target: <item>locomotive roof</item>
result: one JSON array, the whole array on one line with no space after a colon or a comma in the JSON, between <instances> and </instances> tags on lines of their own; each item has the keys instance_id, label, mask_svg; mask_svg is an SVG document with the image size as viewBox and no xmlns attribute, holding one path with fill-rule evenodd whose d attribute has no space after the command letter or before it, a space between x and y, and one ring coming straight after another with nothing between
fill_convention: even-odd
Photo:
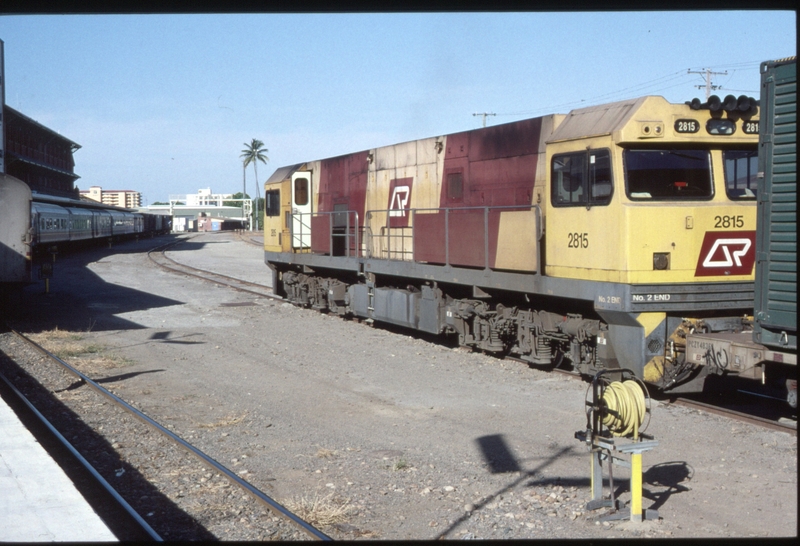
<instances>
[{"instance_id":1,"label":"locomotive roof","mask_svg":"<svg viewBox=\"0 0 800 546\"><path fill-rule=\"evenodd\" d=\"M267 183L279 182L287 179L302 166L306 163L300 163L294 165L282 167L273 172L266 182Z\"/></svg>"},{"instance_id":2,"label":"locomotive roof","mask_svg":"<svg viewBox=\"0 0 800 546\"><path fill-rule=\"evenodd\" d=\"M610 134L624 126L649 97L645 96L633 99L572 110L555 130L548 142L551 142Z\"/></svg>"}]
</instances>

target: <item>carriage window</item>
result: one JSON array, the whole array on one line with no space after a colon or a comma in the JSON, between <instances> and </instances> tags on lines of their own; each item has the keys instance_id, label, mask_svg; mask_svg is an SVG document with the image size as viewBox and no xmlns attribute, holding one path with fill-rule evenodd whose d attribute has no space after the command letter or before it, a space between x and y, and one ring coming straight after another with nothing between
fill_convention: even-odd
<instances>
[{"instance_id":1,"label":"carriage window","mask_svg":"<svg viewBox=\"0 0 800 546\"><path fill-rule=\"evenodd\" d=\"M756 198L757 192L757 182L758 160L757 150L727 150L723 152L726 187L726 191L729 198L733 200L752 200Z\"/></svg>"},{"instance_id":2,"label":"carriage window","mask_svg":"<svg viewBox=\"0 0 800 546\"><path fill-rule=\"evenodd\" d=\"M625 168L627 195L634 200L706 200L713 197L713 189L710 162L710 154L708 150L677 149L673 150L629 150L624 151L623 157Z\"/></svg>"},{"instance_id":3,"label":"carriage window","mask_svg":"<svg viewBox=\"0 0 800 546\"><path fill-rule=\"evenodd\" d=\"M295 205L299 206L303 206L309 204L309 184L308 179L304 178L299 178L294 181L295 188L294 191L294 201Z\"/></svg>"},{"instance_id":4,"label":"carriage window","mask_svg":"<svg viewBox=\"0 0 800 546\"><path fill-rule=\"evenodd\" d=\"M267 217L274 217L280 215L280 190L270 190L265 192L265 213Z\"/></svg>"},{"instance_id":5,"label":"carriage window","mask_svg":"<svg viewBox=\"0 0 800 546\"><path fill-rule=\"evenodd\" d=\"M610 202L613 191L610 160L610 152L606 150L589 150L589 151L554 156L552 163L551 178L553 204L557 206L583 205L604 205Z\"/></svg>"}]
</instances>

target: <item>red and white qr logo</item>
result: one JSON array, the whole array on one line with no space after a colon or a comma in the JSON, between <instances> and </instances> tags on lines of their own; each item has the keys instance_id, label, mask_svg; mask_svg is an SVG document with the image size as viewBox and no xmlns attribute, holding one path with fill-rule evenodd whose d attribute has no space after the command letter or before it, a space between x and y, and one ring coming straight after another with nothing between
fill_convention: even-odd
<instances>
[{"instance_id":1,"label":"red and white qr logo","mask_svg":"<svg viewBox=\"0 0 800 546\"><path fill-rule=\"evenodd\" d=\"M413 178L409 177L410 178L394 179L390 181L388 210L389 208L389 223L390 227L404 227L409 225L409 211L410 207Z\"/></svg>"},{"instance_id":2,"label":"red and white qr logo","mask_svg":"<svg viewBox=\"0 0 800 546\"><path fill-rule=\"evenodd\" d=\"M752 274L755 258L755 231L741 231L733 232L727 231L725 232L706 232L700 252L696 269L695 276L748 275Z\"/></svg>"}]
</instances>

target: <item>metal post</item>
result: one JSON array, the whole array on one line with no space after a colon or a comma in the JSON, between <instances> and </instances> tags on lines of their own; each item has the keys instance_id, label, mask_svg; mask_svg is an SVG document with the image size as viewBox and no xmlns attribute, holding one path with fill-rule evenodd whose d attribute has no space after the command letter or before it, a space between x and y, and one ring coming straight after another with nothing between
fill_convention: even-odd
<instances>
[{"instance_id":1,"label":"metal post","mask_svg":"<svg viewBox=\"0 0 800 546\"><path fill-rule=\"evenodd\" d=\"M642 522L642 456L641 452L633 452L631 455L631 477L630 482L631 496L630 519L634 522Z\"/></svg>"},{"instance_id":2,"label":"metal post","mask_svg":"<svg viewBox=\"0 0 800 546\"><path fill-rule=\"evenodd\" d=\"M484 208L484 242L485 264L485 269L489 270L489 232L488 228L489 220L489 207Z\"/></svg>"},{"instance_id":3,"label":"metal post","mask_svg":"<svg viewBox=\"0 0 800 546\"><path fill-rule=\"evenodd\" d=\"M450 209L446 207L445 212L445 265L450 266L449 255L449 215Z\"/></svg>"},{"instance_id":4,"label":"metal post","mask_svg":"<svg viewBox=\"0 0 800 546\"><path fill-rule=\"evenodd\" d=\"M602 453L600 449L593 447L592 449L591 464L591 485L592 501L602 501L602 494L603 480L601 463L600 459Z\"/></svg>"}]
</instances>

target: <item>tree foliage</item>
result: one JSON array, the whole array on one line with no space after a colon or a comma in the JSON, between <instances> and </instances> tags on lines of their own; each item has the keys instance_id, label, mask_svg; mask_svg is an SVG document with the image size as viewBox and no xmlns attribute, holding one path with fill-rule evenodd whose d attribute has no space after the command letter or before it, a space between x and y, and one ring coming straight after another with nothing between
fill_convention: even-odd
<instances>
[{"instance_id":1,"label":"tree foliage","mask_svg":"<svg viewBox=\"0 0 800 546\"><path fill-rule=\"evenodd\" d=\"M245 168L251 163L253 164L255 177L256 196L255 211L257 220L256 229L260 229L261 225L261 215L258 210L263 210L260 201L259 182L257 172L257 163L260 162L266 164L269 159L266 155L269 149L264 148L264 143L260 140L253 138L250 143L244 143L245 148L239 157L243 159L243 164Z\"/></svg>"}]
</instances>

